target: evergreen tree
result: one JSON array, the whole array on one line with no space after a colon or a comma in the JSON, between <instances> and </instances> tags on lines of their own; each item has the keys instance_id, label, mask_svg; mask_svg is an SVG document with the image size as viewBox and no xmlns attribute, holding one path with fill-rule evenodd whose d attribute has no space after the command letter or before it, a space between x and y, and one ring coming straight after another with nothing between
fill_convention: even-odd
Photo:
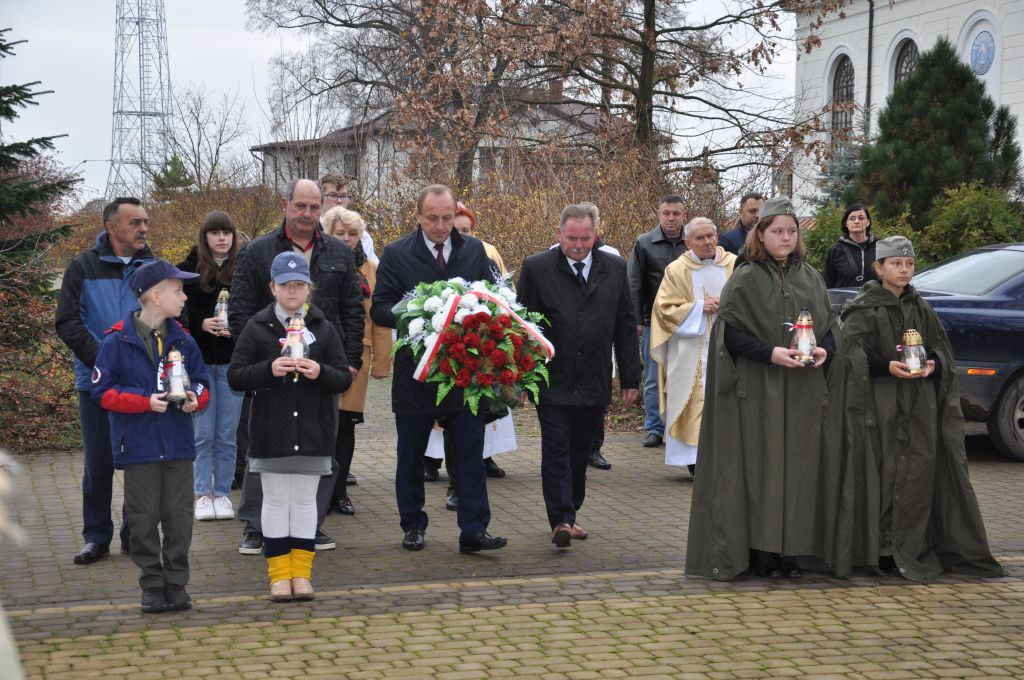
<instances>
[{"instance_id":1,"label":"evergreen tree","mask_svg":"<svg viewBox=\"0 0 1024 680\"><path fill-rule=\"evenodd\" d=\"M941 37L935 47L920 56L914 73L896 85L879 117L877 143L862 150L862 161L853 181L845 193L846 202L861 202L873 205L876 218L893 217L908 209L914 226L920 228L929 223L932 204L944 189L966 183L977 182L984 186L1010 190L1019 186L1021 150L1015 140L1016 120L1006 107L997 108L970 67L960 61L951 43Z\"/></svg>"},{"instance_id":2,"label":"evergreen tree","mask_svg":"<svg viewBox=\"0 0 1024 680\"><path fill-rule=\"evenodd\" d=\"M178 193L186 191L193 186L195 179L188 171L180 157L176 153L168 159L159 171L152 175L154 193Z\"/></svg>"}]
</instances>

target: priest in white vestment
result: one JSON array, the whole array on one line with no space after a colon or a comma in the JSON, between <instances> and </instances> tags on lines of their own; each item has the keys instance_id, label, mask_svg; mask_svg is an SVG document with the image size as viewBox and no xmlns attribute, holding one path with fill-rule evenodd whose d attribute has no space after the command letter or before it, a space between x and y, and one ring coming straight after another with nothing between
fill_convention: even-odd
<instances>
[{"instance_id":1,"label":"priest in white vestment","mask_svg":"<svg viewBox=\"0 0 1024 680\"><path fill-rule=\"evenodd\" d=\"M698 440L703 407L709 338L717 312L720 293L736 262L736 256L717 246L717 227L707 217L697 217L684 226L684 240L688 250L666 267L664 276L653 306L651 324L651 355L659 365L660 408L663 421L666 425L665 448L666 465L687 466L693 475L698 455Z\"/></svg>"}]
</instances>

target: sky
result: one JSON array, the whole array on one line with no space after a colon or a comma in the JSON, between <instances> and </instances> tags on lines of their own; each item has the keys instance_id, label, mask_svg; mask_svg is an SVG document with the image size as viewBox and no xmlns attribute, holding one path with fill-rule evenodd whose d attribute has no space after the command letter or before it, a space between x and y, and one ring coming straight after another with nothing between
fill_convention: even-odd
<instances>
[{"instance_id":1,"label":"sky","mask_svg":"<svg viewBox=\"0 0 1024 680\"><path fill-rule=\"evenodd\" d=\"M0 131L8 140L65 133L68 137L56 141L60 162L83 173L82 202L103 195L109 168L114 72L115 0L0 0L1 26L11 28L8 39L29 41L16 47L14 56L0 60L0 84L23 83L40 80L38 88L54 92L37 98L38 106L22 111L20 118ZM165 9L170 69L173 87L203 84L214 93L239 93L255 140L264 124L261 103L265 99L268 63L293 36L265 34L246 30L245 0L166 0Z\"/></svg>"},{"instance_id":2,"label":"sky","mask_svg":"<svg viewBox=\"0 0 1024 680\"><path fill-rule=\"evenodd\" d=\"M0 128L0 132L7 140L67 133L67 137L56 141L59 162L83 175L80 203L103 195L109 170L116 0L0 0L1 26L13 28L7 38L28 41L16 47L16 55L0 60L0 83L24 83L39 80L41 89L54 90L13 123ZM266 117L263 112L269 61L282 51L302 49L295 32L260 33L246 30L245 0L165 0L165 11L171 76L174 89L200 85L215 95L237 93L243 101L251 135L244 146L265 142ZM792 50L771 68L774 77L759 84L785 96L793 91L793 54ZM706 14L720 17L723 6L736 0L697 0L688 7L694 17Z\"/></svg>"}]
</instances>

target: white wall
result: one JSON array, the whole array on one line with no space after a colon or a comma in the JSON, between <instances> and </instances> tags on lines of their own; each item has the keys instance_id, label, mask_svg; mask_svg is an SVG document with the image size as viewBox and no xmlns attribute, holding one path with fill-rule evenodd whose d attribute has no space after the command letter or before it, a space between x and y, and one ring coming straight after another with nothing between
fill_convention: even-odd
<instances>
[{"instance_id":1,"label":"white wall","mask_svg":"<svg viewBox=\"0 0 1024 680\"><path fill-rule=\"evenodd\" d=\"M876 131L877 112L884 107L893 88L895 63L899 47L905 39L914 39L920 53L929 50L941 36L947 36L965 62L969 64L972 43L979 30L988 30L995 40L995 55L989 71L980 77L997 105L1006 105L1018 118L1018 142L1024 145L1024 3L1020 0L898 0L890 6L889 0L875 0L871 75L872 133ZM831 76L835 61L840 54L850 55L855 71L855 100L860 107L866 106L868 75L868 0L857 0L846 11L846 18L831 17L821 28L822 44L809 54L800 54L796 68L796 92L801 110L806 112L818 110L827 105L832 83ZM809 213L800 196L813 193L819 169L813 163L801 158L794 171L794 199L801 214ZM807 22L798 20L797 39L807 36Z\"/></svg>"}]
</instances>

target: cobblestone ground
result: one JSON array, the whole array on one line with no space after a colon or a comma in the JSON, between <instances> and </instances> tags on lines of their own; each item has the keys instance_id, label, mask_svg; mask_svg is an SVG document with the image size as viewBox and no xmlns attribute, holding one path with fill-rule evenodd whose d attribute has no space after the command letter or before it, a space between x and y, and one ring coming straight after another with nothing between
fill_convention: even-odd
<instances>
[{"instance_id":1,"label":"cobblestone ground","mask_svg":"<svg viewBox=\"0 0 1024 680\"><path fill-rule=\"evenodd\" d=\"M922 585L864 574L845 581L812 575L792 584L750 578L726 584L686 578L682 572L691 484L687 473L661 465L662 451L640 448L638 434L609 435L604 454L615 465L611 471L590 470L587 502L579 518L592 537L560 553L549 544L539 480L539 442L532 413L521 414L519 451L499 458L509 477L489 481L493 518L490 530L511 540L507 549L479 556L458 555L454 513L443 510L444 482L428 485L427 549L415 554L402 550L393 490L393 423L387 411L387 383L372 384L368 422L359 429L354 471L360 483L351 490L356 516L329 516L324 528L338 542L338 550L318 553L314 567L315 603L275 605L265 601L265 561L236 553L242 526L236 521L197 522L192 548L192 612L144 617L138 610L136 570L128 557L116 554L85 568L70 561L80 545L80 453L51 453L28 456L17 517L30 539L24 546L0 553L0 592L29 678L327 677L340 678L612 678L617 677L728 678L800 676L826 678L1024 677L1024 466L999 459L984 439L970 437L971 471L994 550L1011 575L998 581L945 578Z\"/></svg>"}]
</instances>

